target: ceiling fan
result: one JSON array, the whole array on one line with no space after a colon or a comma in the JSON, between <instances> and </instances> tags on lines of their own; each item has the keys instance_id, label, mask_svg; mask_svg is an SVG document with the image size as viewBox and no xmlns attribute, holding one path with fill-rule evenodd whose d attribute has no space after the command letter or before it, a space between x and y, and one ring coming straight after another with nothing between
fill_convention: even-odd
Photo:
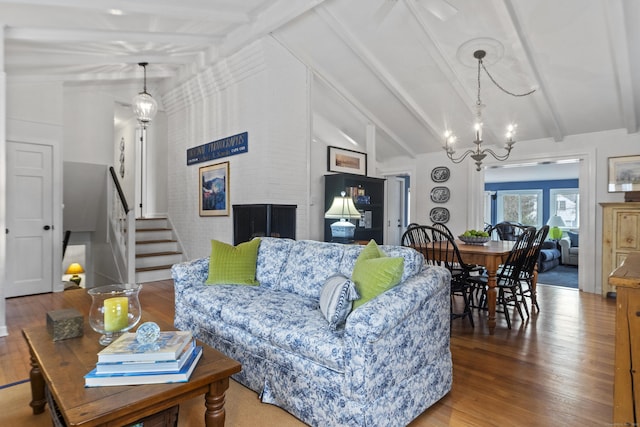
<instances>
[{"instance_id":1,"label":"ceiling fan","mask_svg":"<svg viewBox=\"0 0 640 427\"><path fill-rule=\"evenodd\" d=\"M446 21L457 13L458 9L446 0L415 0L416 4L424 9L442 21ZM375 14L377 22L382 22L385 18L400 0L384 0Z\"/></svg>"}]
</instances>

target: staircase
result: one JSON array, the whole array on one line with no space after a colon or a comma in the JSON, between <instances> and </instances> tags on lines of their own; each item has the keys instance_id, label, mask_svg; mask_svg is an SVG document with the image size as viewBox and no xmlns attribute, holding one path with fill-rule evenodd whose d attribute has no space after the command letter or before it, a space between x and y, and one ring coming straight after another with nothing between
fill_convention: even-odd
<instances>
[{"instance_id":1,"label":"staircase","mask_svg":"<svg viewBox=\"0 0 640 427\"><path fill-rule=\"evenodd\" d=\"M176 263L183 261L184 257L169 221L165 218L144 218L142 219L136 219L135 270L136 283L142 283L161 280L171 279L171 266Z\"/></svg>"}]
</instances>

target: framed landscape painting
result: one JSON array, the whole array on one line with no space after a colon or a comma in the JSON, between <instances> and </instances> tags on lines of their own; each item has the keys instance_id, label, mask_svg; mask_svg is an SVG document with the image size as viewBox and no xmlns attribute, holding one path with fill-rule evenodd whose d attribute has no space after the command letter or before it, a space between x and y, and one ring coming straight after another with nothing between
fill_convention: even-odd
<instances>
[{"instance_id":1,"label":"framed landscape painting","mask_svg":"<svg viewBox=\"0 0 640 427\"><path fill-rule=\"evenodd\" d=\"M335 172L350 173L360 175L367 175L367 157L366 153L363 153L336 147L330 146L328 148L328 171Z\"/></svg>"},{"instance_id":2,"label":"framed landscape painting","mask_svg":"<svg viewBox=\"0 0 640 427\"><path fill-rule=\"evenodd\" d=\"M608 192L623 192L640 191L640 155L638 156L609 157L609 167Z\"/></svg>"},{"instance_id":3,"label":"framed landscape painting","mask_svg":"<svg viewBox=\"0 0 640 427\"><path fill-rule=\"evenodd\" d=\"M229 172L229 162L225 162L199 168L199 212L200 216L228 216L230 211Z\"/></svg>"}]
</instances>

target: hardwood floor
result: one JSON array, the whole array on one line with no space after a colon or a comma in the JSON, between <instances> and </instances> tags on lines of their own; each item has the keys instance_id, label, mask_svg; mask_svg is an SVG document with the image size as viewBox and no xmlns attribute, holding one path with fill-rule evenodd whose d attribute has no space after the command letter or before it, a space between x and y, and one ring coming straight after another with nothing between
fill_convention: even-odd
<instances>
[{"instance_id":1,"label":"hardwood floor","mask_svg":"<svg viewBox=\"0 0 640 427\"><path fill-rule=\"evenodd\" d=\"M612 421L615 301L572 289L541 285L539 289L540 313L534 313L525 323L512 313L513 330L507 330L503 314L499 314L495 335L489 335L484 312L475 314L475 328L471 328L467 320L458 319L453 322L451 344L454 366L454 379L452 391L413 422L412 426L601 426L610 425ZM21 334L22 327L46 323L45 313L50 310L65 308L62 299L63 293L7 299L7 320L10 336L0 338L0 385L28 379L28 351ZM144 318L150 315L171 323L173 316L173 289L171 280L145 284L140 296Z\"/></svg>"}]
</instances>

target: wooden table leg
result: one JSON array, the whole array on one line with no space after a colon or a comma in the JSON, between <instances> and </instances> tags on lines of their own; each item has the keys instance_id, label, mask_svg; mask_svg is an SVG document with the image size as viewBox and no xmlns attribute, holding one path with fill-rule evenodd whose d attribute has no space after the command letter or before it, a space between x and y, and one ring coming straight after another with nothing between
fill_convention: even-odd
<instances>
[{"instance_id":1,"label":"wooden table leg","mask_svg":"<svg viewBox=\"0 0 640 427\"><path fill-rule=\"evenodd\" d=\"M487 295L488 319L488 325L490 334L493 335L495 331L496 323L496 304L497 296L496 283L496 279L495 270L491 271L487 270L488 275L487 286L488 284Z\"/></svg>"},{"instance_id":2,"label":"wooden table leg","mask_svg":"<svg viewBox=\"0 0 640 427\"><path fill-rule=\"evenodd\" d=\"M45 405L46 401L45 396L45 382L37 360L30 346L29 346L31 371L30 372L30 382L32 395L32 399L30 405L33 409L33 414L36 415L44 412Z\"/></svg>"},{"instance_id":3,"label":"wooden table leg","mask_svg":"<svg viewBox=\"0 0 640 427\"><path fill-rule=\"evenodd\" d=\"M205 405L206 409L205 414L205 423L206 427L220 427L224 426L225 420L225 411L224 407L225 399L225 393L229 386L229 378L227 377L210 384L209 389L205 396Z\"/></svg>"}]
</instances>

